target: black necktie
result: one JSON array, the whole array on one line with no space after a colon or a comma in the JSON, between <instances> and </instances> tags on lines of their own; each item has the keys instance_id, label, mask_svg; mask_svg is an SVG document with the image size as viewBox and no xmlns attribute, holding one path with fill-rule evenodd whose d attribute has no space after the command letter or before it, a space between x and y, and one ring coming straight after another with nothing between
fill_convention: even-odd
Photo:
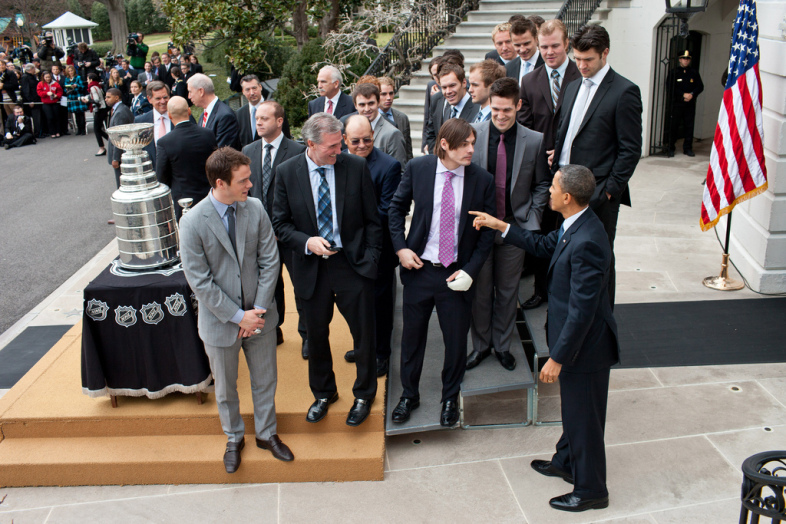
<instances>
[{"instance_id":1,"label":"black necktie","mask_svg":"<svg viewBox=\"0 0 786 524\"><path fill-rule=\"evenodd\" d=\"M237 256L236 239L236 231L235 210L231 205L227 209L226 213L228 225L228 229L227 229L231 243Z\"/></svg>"}]
</instances>

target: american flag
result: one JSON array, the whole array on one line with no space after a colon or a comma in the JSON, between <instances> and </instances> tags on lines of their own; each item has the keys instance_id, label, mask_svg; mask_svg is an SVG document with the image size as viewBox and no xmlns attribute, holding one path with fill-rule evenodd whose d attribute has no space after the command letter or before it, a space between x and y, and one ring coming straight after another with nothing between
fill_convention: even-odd
<instances>
[{"instance_id":1,"label":"american flag","mask_svg":"<svg viewBox=\"0 0 786 524\"><path fill-rule=\"evenodd\" d=\"M734 24L732 43L728 71L728 76L715 132L701 210L700 226L704 232L715 226L721 216L730 212L736 204L764 192L768 187L763 144L762 97L759 64L758 29L755 0L741 0Z\"/></svg>"}]
</instances>

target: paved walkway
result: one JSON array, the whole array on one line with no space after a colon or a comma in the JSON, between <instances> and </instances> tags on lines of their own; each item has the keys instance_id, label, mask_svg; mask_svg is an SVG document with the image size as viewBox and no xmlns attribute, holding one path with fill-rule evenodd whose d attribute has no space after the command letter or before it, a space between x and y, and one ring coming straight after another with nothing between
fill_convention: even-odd
<instances>
[{"instance_id":1,"label":"paved walkway","mask_svg":"<svg viewBox=\"0 0 786 524\"><path fill-rule=\"evenodd\" d=\"M736 522L739 514L740 466L745 458L759 451L786 448L786 364L613 370L607 429L608 480L611 502L609 509L569 515L549 509L548 499L571 489L562 480L542 477L529 469L532 458L549 458L561 429L557 427L432 432L388 438L384 482L283 484L235 486L211 485L41 488L0 489L0 523L60 523L213 522L233 520L240 522L466 522L668 524ZM758 296L747 290L725 294L704 288L700 280L719 271L722 252L713 234L699 231L698 214L708 156L707 142L697 145L697 158L643 158L631 183L634 206L621 211L616 248L619 303L701 300L732 300ZM81 288L115 256L112 243L83 269L11 329L17 332L27 325L74 323L79 317L67 313L81 309ZM523 398L511 393L468 403L467 409L488 419L502 420L523 410ZM542 419L558 418L559 406L556 387L543 386L540 409Z\"/></svg>"}]
</instances>

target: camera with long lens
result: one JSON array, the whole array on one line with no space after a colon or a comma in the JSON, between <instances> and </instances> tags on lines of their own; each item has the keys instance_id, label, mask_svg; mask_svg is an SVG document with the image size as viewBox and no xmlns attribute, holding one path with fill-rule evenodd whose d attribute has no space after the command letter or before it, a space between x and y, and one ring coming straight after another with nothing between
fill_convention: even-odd
<instances>
[{"instance_id":1,"label":"camera with long lens","mask_svg":"<svg viewBox=\"0 0 786 524\"><path fill-rule=\"evenodd\" d=\"M115 61L114 56L111 51L108 51L104 59L105 67L107 71L116 66L117 64L116 59Z\"/></svg>"},{"instance_id":2,"label":"camera with long lens","mask_svg":"<svg viewBox=\"0 0 786 524\"><path fill-rule=\"evenodd\" d=\"M138 33L130 33L127 38L127 42L128 46L135 46L138 42L139 37Z\"/></svg>"}]
</instances>

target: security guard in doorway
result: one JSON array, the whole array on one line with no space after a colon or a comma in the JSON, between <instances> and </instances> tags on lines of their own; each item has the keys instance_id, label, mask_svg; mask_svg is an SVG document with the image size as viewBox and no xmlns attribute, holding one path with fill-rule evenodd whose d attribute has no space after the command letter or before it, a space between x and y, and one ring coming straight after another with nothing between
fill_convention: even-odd
<instances>
[{"instance_id":1,"label":"security guard in doorway","mask_svg":"<svg viewBox=\"0 0 786 524\"><path fill-rule=\"evenodd\" d=\"M679 126L682 122L683 130L683 153L690 157L695 156L692 147L697 96L704 90L703 82L698 72L691 67L691 56L687 49L679 58L679 66L670 72L666 83L671 92L671 109L668 156L673 158L675 150L675 144L678 138Z\"/></svg>"}]
</instances>

